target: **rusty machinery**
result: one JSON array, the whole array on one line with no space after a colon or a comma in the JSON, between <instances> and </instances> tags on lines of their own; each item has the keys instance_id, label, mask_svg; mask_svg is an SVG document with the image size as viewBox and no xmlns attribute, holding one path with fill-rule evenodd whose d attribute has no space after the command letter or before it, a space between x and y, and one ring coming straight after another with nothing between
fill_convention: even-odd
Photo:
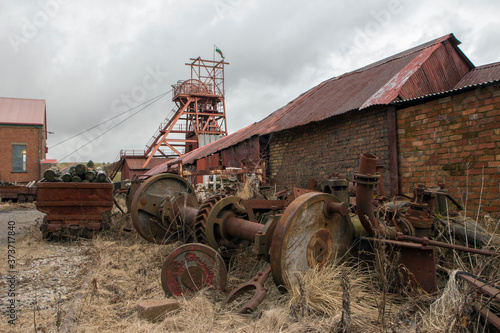
<instances>
[{"instance_id":1,"label":"rusty machinery","mask_svg":"<svg viewBox=\"0 0 500 333\"><path fill-rule=\"evenodd\" d=\"M193 187L183 178L173 174L159 174L150 178L144 182L137 188L136 192L131 201L131 217L135 228L142 237L151 242L163 244L177 240L183 240L187 241L189 237L189 228L197 215L199 205Z\"/></svg>"},{"instance_id":2,"label":"rusty machinery","mask_svg":"<svg viewBox=\"0 0 500 333\"><path fill-rule=\"evenodd\" d=\"M263 224L255 222L254 209L283 207L284 203L247 201L235 196L209 198L199 208L191 187L183 178L168 174L161 174L146 180L138 189L132 200L132 209L131 216L135 227L140 235L152 242L163 243L174 240L197 241L197 244L187 244L175 250L165 261L162 271L162 285L166 294L180 295L190 290L196 290L207 285L219 289L223 289L226 273L222 258L217 251L222 248L222 256L230 254L232 250L252 244L254 253L266 259L271 267L260 275L256 297L263 298L261 290L266 279L271 273L276 284L280 286L288 286L295 277L295 272L331 262L347 253L354 241L354 229L349 217L347 204L331 194L316 192L307 193L300 196L288 205L282 214L269 216ZM243 291L257 285L252 283L237 289ZM231 296L237 296L237 291Z\"/></svg>"},{"instance_id":3,"label":"rusty machinery","mask_svg":"<svg viewBox=\"0 0 500 333\"><path fill-rule=\"evenodd\" d=\"M348 205L332 195L318 192L311 192L300 196L287 206L283 214L269 216L264 224L254 222L254 212L245 201L235 196L217 197L208 200L201 206L194 223L196 241L207 244L212 250L210 255L206 255L206 246L201 244L190 244L178 253L176 251L167 258L162 271L162 286L167 294L181 294L185 291L213 285L215 273L220 270L220 260L214 259L218 249L222 249L223 255L248 244L252 244L254 253L260 256L271 264L264 272L259 272L255 278L232 291L228 297L228 302L234 299L241 294L251 290L255 290L255 296L239 312L252 312L266 295L264 284L268 276L272 274L274 282L280 287L288 287L296 277L296 272L303 272L312 267L320 266L341 258L349 251L354 239L354 230L348 214ZM191 258L182 264L172 258L187 256ZM225 278L219 278L216 288L222 289ZM208 269L209 264L215 265Z\"/></svg>"},{"instance_id":4,"label":"rusty machinery","mask_svg":"<svg viewBox=\"0 0 500 333\"><path fill-rule=\"evenodd\" d=\"M495 253L428 240L433 221L433 212L436 208L435 201L443 209L439 200L449 196L442 190L432 191L420 186L414 189L411 201L397 202L388 208L384 218L375 214L373 203L374 190L381 178L376 169L377 156L362 153L358 173L354 174L357 216L350 217L348 213L349 201L348 182L344 180L332 180L323 184L322 190L329 193L313 192L305 193L290 203L282 214L269 215L264 223L256 223L253 209L264 208L284 208L283 201L279 202L243 200L237 197L213 197L198 206L192 188L183 178L174 175L164 174L153 177L143 183L132 200L132 219L139 233L148 240L162 243L168 240L180 239L198 243L185 245L175 250L165 261L162 271L162 285L166 294L180 295L190 290L197 290L205 286L220 289L224 288L227 274L219 250L224 255L235 249L251 244L254 252L270 263L266 270L257 274L251 281L240 286L229 294L227 302L250 290L255 290L255 295L239 312L252 312L266 295L265 281L270 274L277 285L286 287L293 283L297 271L302 272L312 267L332 262L349 251L355 242L368 244L371 249L378 243L383 243L400 254L399 259L407 278L431 293L437 290L433 246L451 247L455 249L488 255L499 256ZM369 237L359 237L367 232Z\"/></svg>"}]
</instances>

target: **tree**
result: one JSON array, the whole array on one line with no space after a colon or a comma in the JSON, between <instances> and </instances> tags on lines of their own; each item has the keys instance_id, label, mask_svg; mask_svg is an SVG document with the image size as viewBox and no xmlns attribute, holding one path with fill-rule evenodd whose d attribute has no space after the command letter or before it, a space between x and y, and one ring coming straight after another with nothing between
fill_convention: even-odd
<instances>
[{"instance_id":1,"label":"tree","mask_svg":"<svg viewBox=\"0 0 500 333\"><path fill-rule=\"evenodd\" d=\"M91 160L89 160L87 164L88 169L89 168L92 168L93 170L94 166L94 162Z\"/></svg>"}]
</instances>

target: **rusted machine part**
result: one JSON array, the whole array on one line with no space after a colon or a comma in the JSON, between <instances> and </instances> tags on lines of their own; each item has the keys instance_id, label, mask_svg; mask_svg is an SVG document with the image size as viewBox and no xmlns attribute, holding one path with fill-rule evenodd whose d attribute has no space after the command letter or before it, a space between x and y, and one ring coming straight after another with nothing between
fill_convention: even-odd
<instances>
[{"instance_id":1,"label":"rusted machine part","mask_svg":"<svg viewBox=\"0 0 500 333\"><path fill-rule=\"evenodd\" d=\"M428 293L433 293L437 291L437 285L434 248L430 246L394 240L375 238L363 238L361 240L369 243L371 247L369 251L364 251L364 253L370 252L374 253L373 247L378 243L382 243L386 245L385 249L392 260L398 260L396 264L399 270L398 278L404 278L399 283L406 284L408 280ZM373 257L364 259L373 260Z\"/></svg>"},{"instance_id":2,"label":"rusted machine part","mask_svg":"<svg viewBox=\"0 0 500 333\"><path fill-rule=\"evenodd\" d=\"M378 183L378 195L379 199L384 198L386 198L386 193L384 184L383 173L384 167L382 166L377 166L376 168L376 172L380 175Z\"/></svg>"},{"instance_id":3,"label":"rusted machine part","mask_svg":"<svg viewBox=\"0 0 500 333\"><path fill-rule=\"evenodd\" d=\"M272 210L280 210L285 209L288 204L289 203L285 200L276 200L256 199L248 199L250 200L246 200L247 206L253 210L265 210L267 211Z\"/></svg>"},{"instance_id":4,"label":"rusted machine part","mask_svg":"<svg viewBox=\"0 0 500 333\"><path fill-rule=\"evenodd\" d=\"M500 288L492 283L479 278L467 272L460 271L456 273L457 277L463 280L475 288L475 290L478 295L483 294L488 296L497 302L500 302ZM484 318L498 329L500 330L500 318L492 312L487 309L484 305L477 301L473 303L473 305L476 311L481 314Z\"/></svg>"},{"instance_id":5,"label":"rusted machine part","mask_svg":"<svg viewBox=\"0 0 500 333\"><path fill-rule=\"evenodd\" d=\"M430 240L426 237L417 237L405 235L401 233L397 233L396 238L397 240L401 240L408 241L425 245L429 245L441 247L446 248L478 254L490 256L500 257L500 253L493 252L485 250L478 249L465 246L451 244L432 240Z\"/></svg>"},{"instance_id":6,"label":"rusted machine part","mask_svg":"<svg viewBox=\"0 0 500 333\"><path fill-rule=\"evenodd\" d=\"M325 181L321 185L321 191L324 193L329 193L335 196L343 202L349 205L349 192L348 190L349 186L349 182L345 179L330 179Z\"/></svg>"},{"instance_id":7,"label":"rusted machine part","mask_svg":"<svg viewBox=\"0 0 500 333\"><path fill-rule=\"evenodd\" d=\"M256 234L255 237L253 247L253 252L268 262L270 261L270 248L273 234L274 230L282 215L278 214L279 215L272 215L268 216L266 221L265 221L263 229Z\"/></svg>"},{"instance_id":8,"label":"rusted machine part","mask_svg":"<svg viewBox=\"0 0 500 333\"><path fill-rule=\"evenodd\" d=\"M264 225L253 222L255 218L253 210L248 207L243 199L233 196L227 196L229 197L209 199L208 203L203 204L196 218L196 223L195 227L197 240L203 240L210 246L215 249L223 247L229 250L235 249L255 239L255 234L263 229Z\"/></svg>"},{"instance_id":9,"label":"rusted machine part","mask_svg":"<svg viewBox=\"0 0 500 333\"><path fill-rule=\"evenodd\" d=\"M193 189L189 183L183 178L173 174L158 174L146 180L138 189L132 200L131 211L131 217L135 228L142 237L151 242L161 244L175 240L180 239L181 236L187 237L186 235L193 226L198 209L198 203Z\"/></svg>"},{"instance_id":10,"label":"rusted machine part","mask_svg":"<svg viewBox=\"0 0 500 333\"><path fill-rule=\"evenodd\" d=\"M200 243L207 244L206 231L206 224L207 218L213 207L218 201L225 197L224 195L216 195L218 196L213 196L203 201L200 207L196 216L195 221L193 233L193 237L196 242Z\"/></svg>"},{"instance_id":11,"label":"rusted machine part","mask_svg":"<svg viewBox=\"0 0 500 333\"><path fill-rule=\"evenodd\" d=\"M420 184L413 189L413 199L409 203L409 208L401 213L401 217L410 222L415 230L415 235L419 237L424 237L429 236L433 223L433 218L432 213L434 210L436 194L435 193L427 191L424 185Z\"/></svg>"},{"instance_id":12,"label":"rusted machine part","mask_svg":"<svg viewBox=\"0 0 500 333\"><path fill-rule=\"evenodd\" d=\"M339 199L329 194L314 192L302 195L289 205L276 225L270 249L270 260L273 278L276 284L280 286L290 286L296 279L295 273L300 272L338 260L349 250L353 242L354 229L347 214L342 216L343 206ZM331 207L339 207L337 211ZM342 205L329 205L333 203Z\"/></svg>"},{"instance_id":13,"label":"rusted machine part","mask_svg":"<svg viewBox=\"0 0 500 333\"><path fill-rule=\"evenodd\" d=\"M127 211L130 215L131 210L132 200L137 190L145 180L143 179L135 179L131 181L130 185L127 190L126 197L126 203Z\"/></svg>"},{"instance_id":14,"label":"rusted machine part","mask_svg":"<svg viewBox=\"0 0 500 333\"><path fill-rule=\"evenodd\" d=\"M265 286L265 283L269 276L271 272L271 264L262 272L258 272L256 276L249 282L243 284L232 290L226 299L223 304L227 304L232 302L238 297L251 291L255 290L254 296L244 305L240 308L238 312L242 314L249 314L253 312L260 304L264 300L267 295L268 290Z\"/></svg>"},{"instance_id":15,"label":"rusted machine part","mask_svg":"<svg viewBox=\"0 0 500 333\"><path fill-rule=\"evenodd\" d=\"M166 259L162 267L161 278L162 287L166 295L181 296L189 292L195 292L207 287L215 290L224 291L227 278L227 271L222 257L213 249L207 245L195 243L182 245L173 251Z\"/></svg>"},{"instance_id":16,"label":"rusted machine part","mask_svg":"<svg viewBox=\"0 0 500 333\"><path fill-rule=\"evenodd\" d=\"M361 154L360 159L359 172L354 174L354 180L356 183L356 207L359 218L363 226L368 233L373 236L378 235L389 238L394 239L397 231L392 227L386 226L379 223L374 214L372 205L373 195L373 190L378 181L379 177L376 173L376 165L378 158L371 154Z\"/></svg>"}]
</instances>

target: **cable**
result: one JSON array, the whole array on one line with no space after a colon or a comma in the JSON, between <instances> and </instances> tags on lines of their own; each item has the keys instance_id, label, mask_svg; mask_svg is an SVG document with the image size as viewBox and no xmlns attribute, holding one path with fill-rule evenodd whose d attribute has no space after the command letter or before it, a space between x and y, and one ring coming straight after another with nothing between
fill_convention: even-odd
<instances>
[{"instance_id":1,"label":"cable","mask_svg":"<svg viewBox=\"0 0 500 333\"><path fill-rule=\"evenodd\" d=\"M132 117L145 109L172 91L172 90L169 91L156 97L155 96L156 100L153 101L139 110L135 112L120 122L115 125L96 137L77 149L59 160L62 162L66 158L88 145L102 136L113 129Z\"/></svg>"},{"instance_id":2,"label":"cable","mask_svg":"<svg viewBox=\"0 0 500 333\"><path fill-rule=\"evenodd\" d=\"M172 91L172 89L155 97L138 105L131 108L119 114L100 123L77 134L58 143L52 146L48 148L51 149L78 136L79 136L89 131L118 117L122 116L122 115L131 111L159 97L164 97L164 96Z\"/></svg>"}]
</instances>

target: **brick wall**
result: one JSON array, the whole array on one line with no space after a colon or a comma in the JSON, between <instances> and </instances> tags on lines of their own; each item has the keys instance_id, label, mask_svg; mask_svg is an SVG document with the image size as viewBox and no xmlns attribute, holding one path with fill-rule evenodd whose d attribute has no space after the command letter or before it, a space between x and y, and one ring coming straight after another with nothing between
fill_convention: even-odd
<instances>
[{"instance_id":1,"label":"brick wall","mask_svg":"<svg viewBox=\"0 0 500 333\"><path fill-rule=\"evenodd\" d=\"M363 152L368 152L379 157L378 165L384 166L386 171L384 175L386 189L389 185L388 158L387 117L386 108L367 111L353 112L296 128L271 134L269 146L269 168L268 173L271 183L281 184L290 187L294 186L306 188L309 179L315 179L319 182L334 172L339 172L341 176L351 178L352 171L357 171L359 163L359 155Z\"/></svg>"},{"instance_id":2,"label":"brick wall","mask_svg":"<svg viewBox=\"0 0 500 333\"><path fill-rule=\"evenodd\" d=\"M40 158L45 159L45 146L40 144L39 143L39 136L44 137L44 133L41 129L41 127L27 126L2 126L0 128L0 179L6 181L13 182L26 183L31 181L40 179L39 176ZM25 143L27 146L27 172L12 172L12 143Z\"/></svg>"},{"instance_id":3,"label":"brick wall","mask_svg":"<svg viewBox=\"0 0 500 333\"><path fill-rule=\"evenodd\" d=\"M500 85L496 84L486 87L481 87L454 95L437 99L402 109L397 111L398 140L399 161L402 189L404 193L409 193L413 187L420 183L430 186L436 186L438 182L444 181L450 193L454 198L463 200L467 205L468 216L477 214L480 200L481 202L481 211L499 216L500 206L499 188L500 148Z\"/></svg>"}]
</instances>

